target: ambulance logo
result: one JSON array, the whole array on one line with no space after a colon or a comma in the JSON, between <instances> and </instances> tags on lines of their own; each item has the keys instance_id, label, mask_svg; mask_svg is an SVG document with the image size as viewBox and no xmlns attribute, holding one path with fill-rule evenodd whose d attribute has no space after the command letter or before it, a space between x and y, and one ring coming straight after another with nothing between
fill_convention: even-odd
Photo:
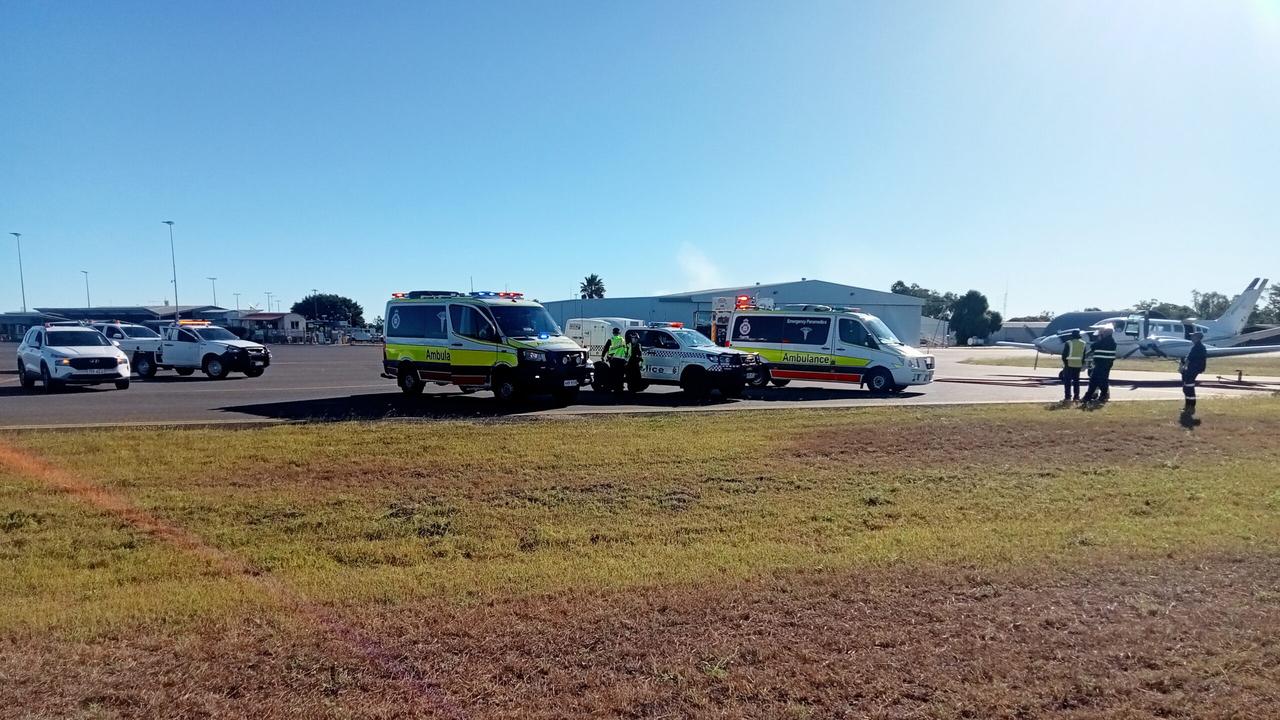
<instances>
[{"instance_id":1,"label":"ambulance logo","mask_svg":"<svg viewBox=\"0 0 1280 720\"><path fill-rule=\"evenodd\" d=\"M750 336L751 326L749 320L744 318L740 324L739 329L739 336Z\"/></svg>"},{"instance_id":2,"label":"ambulance logo","mask_svg":"<svg viewBox=\"0 0 1280 720\"><path fill-rule=\"evenodd\" d=\"M803 340L807 342L807 338L812 331L812 327L805 326L800 329L802 336Z\"/></svg>"},{"instance_id":3,"label":"ambulance logo","mask_svg":"<svg viewBox=\"0 0 1280 720\"><path fill-rule=\"evenodd\" d=\"M397 310L392 313L392 316L390 320L390 324L393 329L399 329L401 321L399 311Z\"/></svg>"}]
</instances>

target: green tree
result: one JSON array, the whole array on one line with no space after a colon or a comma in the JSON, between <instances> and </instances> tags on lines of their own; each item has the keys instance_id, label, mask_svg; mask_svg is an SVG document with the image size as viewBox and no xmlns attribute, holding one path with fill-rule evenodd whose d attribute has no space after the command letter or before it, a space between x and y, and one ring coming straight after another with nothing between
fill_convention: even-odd
<instances>
[{"instance_id":1,"label":"green tree","mask_svg":"<svg viewBox=\"0 0 1280 720\"><path fill-rule=\"evenodd\" d=\"M896 294L906 295L919 298L923 300L922 314L927 317L942 318L948 311L950 307L959 297L953 293L949 292L942 293L914 284L908 285L900 280L892 284L890 291Z\"/></svg>"},{"instance_id":2,"label":"green tree","mask_svg":"<svg viewBox=\"0 0 1280 720\"><path fill-rule=\"evenodd\" d=\"M966 344L970 337L985 338L1002 327L1003 320L999 312L990 311L987 297L976 290L971 290L953 301L950 307L950 326L960 344Z\"/></svg>"},{"instance_id":3,"label":"green tree","mask_svg":"<svg viewBox=\"0 0 1280 720\"><path fill-rule=\"evenodd\" d=\"M1167 318L1182 320L1196 315L1196 311L1188 306L1174 303L1162 302L1155 298L1138 302L1133 307L1133 312L1142 313L1148 311L1162 315Z\"/></svg>"},{"instance_id":4,"label":"green tree","mask_svg":"<svg viewBox=\"0 0 1280 720\"><path fill-rule=\"evenodd\" d=\"M305 316L308 320L320 320L345 321L354 326L363 326L365 322L363 316L363 309L360 304L349 298L335 294L323 293L315 293L307 296L292 305L291 312Z\"/></svg>"},{"instance_id":5,"label":"green tree","mask_svg":"<svg viewBox=\"0 0 1280 720\"><path fill-rule=\"evenodd\" d=\"M1197 318L1210 319L1217 318L1223 314L1231 303L1231 299L1221 293L1212 291L1201 293L1196 290L1192 290L1192 308Z\"/></svg>"},{"instance_id":6,"label":"green tree","mask_svg":"<svg viewBox=\"0 0 1280 720\"><path fill-rule=\"evenodd\" d=\"M585 277L580 286L580 295L581 299L591 299L604 298L606 290L602 278L598 275L593 273Z\"/></svg>"},{"instance_id":7,"label":"green tree","mask_svg":"<svg viewBox=\"0 0 1280 720\"><path fill-rule=\"evenodd\" d=\"M1265 303L1261 308L1257 308L1251 313L1248 323L1253 324L1280 324L1280 285L1273 285L1269 288Z\"/></svg>"},{"instance_id":8,"label":"green tree","mask_svg":"<svg viewBox=\"0 0 1280 720\"><path fill-rule=\"evenodd\" d=\"M374 318L372 325L374 332L379 334L383 333L384 329L384 321L383 317L379 315Z\"/></svg>"}]
</instances>

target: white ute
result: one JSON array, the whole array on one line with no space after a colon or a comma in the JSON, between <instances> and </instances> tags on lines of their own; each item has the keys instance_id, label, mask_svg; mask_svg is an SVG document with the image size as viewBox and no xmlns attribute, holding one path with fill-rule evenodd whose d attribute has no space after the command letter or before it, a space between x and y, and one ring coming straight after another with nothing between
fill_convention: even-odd
<instances>
[{"instance_id":1,"label":"white ute","mask_svg":"<svg viewBox=\"0 0 1280 720\"><path fill-rule=\"evenodd\" d=\"M263 345L238 338L226 329L200 321L182 321L177 325L162 327L157 339L139 339L130 347L134 353L134 366L140 377L153 377L158 369L174 369L179 375L189 376L199 369L212 379L223 379L231 372L242 372L249 377L260 377L271 362L271 354Z\"/></svg>"}]
</instances>

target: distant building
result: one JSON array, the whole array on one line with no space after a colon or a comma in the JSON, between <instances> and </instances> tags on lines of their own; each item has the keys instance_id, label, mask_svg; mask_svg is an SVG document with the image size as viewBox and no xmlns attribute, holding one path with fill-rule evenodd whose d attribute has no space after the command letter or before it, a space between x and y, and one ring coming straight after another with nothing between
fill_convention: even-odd
<instances>
[{"instance_id":1,"label":"distant building","mask_svg":"<svg viewBox=\"0 0 1280 720\"><path fill-rule=\"evenodd\" d=\"M67 319L56 315L37 311L31 312L14 312L0 313L0 342L19 342L30 327L48 322L57 321Z\"/></svg>"},{"instance_id":2,"label":"distant building","mask_svg":"<svg viewBox=\"0 0 1280 720\"><path fill-rule=\"evenodd\" d=\"M258 312L227 319L227 326L245 328L247 338L272 342L301 342L306 338L307 324L305 317L295 313L267 312Z\"/></svg>"},{"instance_id":3,"label":"distant building","mask_svg":"<svg viewBox=\"0 0 1280 720\"><path fill-rule=\"evenodd\" d=\"M915 297L819 280L803 279L799 281L739 286L654 296L551 301L542 303L562 326L568 319L580 317L622 317L650 321L680 321L691 327L696 325L696 312L712 310L714 298L748 295L758 299L771 299L775 306L804 303L856 307L881 318L904 343L917 344L921 341L921 311L924 301Z\"/></svg>"}]
</instances>

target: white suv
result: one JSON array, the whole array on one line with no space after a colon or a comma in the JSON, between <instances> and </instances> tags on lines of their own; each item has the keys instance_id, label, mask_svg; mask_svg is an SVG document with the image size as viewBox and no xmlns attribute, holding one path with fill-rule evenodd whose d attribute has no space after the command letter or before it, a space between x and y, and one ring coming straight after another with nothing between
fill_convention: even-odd
<instances>
[{"instance_id":1,"label":"white suv","mask_svg":"<svg viewBox=\"0 0 1280 720\"><path fill-rule=\"evenodd\" d=\"M17 350L18 375L23 388L31 389L38 378L46 392L51 392L69 384L99 384L113 382L117 389L127 389L130 384L130 367L128 358L116 345L97 330L76 324L50 324L29 329Z\"/></svg>"}]
</instances>

